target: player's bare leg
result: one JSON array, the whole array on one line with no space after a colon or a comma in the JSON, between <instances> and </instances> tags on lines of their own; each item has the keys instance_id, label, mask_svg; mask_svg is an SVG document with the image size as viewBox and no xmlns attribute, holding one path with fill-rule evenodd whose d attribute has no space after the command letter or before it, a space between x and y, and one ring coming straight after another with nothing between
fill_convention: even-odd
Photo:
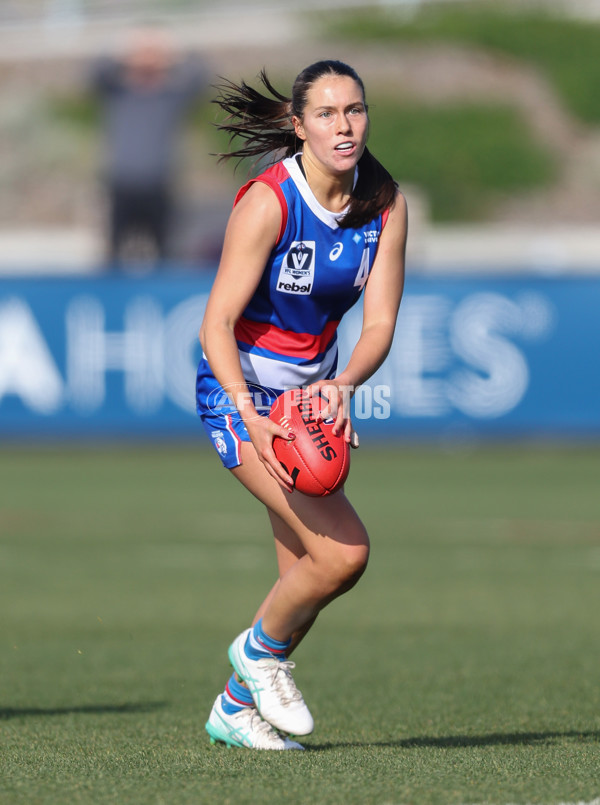
<instances>
[{"instance_id":1,"label":"player's bare leg","mask_svg":"<svg viewBox=\"0 0 600 805\"><path fill-rule=\"evenodd\" d=\"M298 493L286 493L267 471L249 442L242 445L242 464L231 471L259 499L266 505L270 515L276 542L280 576L259 609L255 625L238 636L229 648L229 656L236 672L245 682L262 717L281 731L297 735L308 735L314 726L312 717L291 675L293 664L287 658L290 648L298 644L324 606L354 585L366 567L369 551L368 537L363 525L342 491L323 498L314 498Z\"/></svg>"},{"instance_id":2,"label":"player's bare leg","mask_svg":"<svg viewBox=\"0 0 600 805\"><path fill-rule=\"evenodd\" d=\"M280 579L306 552L295 534L275 512L268 511L274 535L279 574ZM300 629L292 634L290 644L286 652L286 656L290 656L313 625L317 616L312 619ZM252 625L262 618L275 594L279 583L279 578L273 586L255 614Z\"/></svg>"},{"instance_id":3,"label":"player's bare leg","mask_svg":"<svg viewBox=\"0 0 600 805\"><path fill-rule=\"evenodd\" d=\"M353 586L365 570L369 553L369 541L365 528L342 490L328 497L312 498L297 492L288 493L268 474L250 443L243 443L242 448L243 463L231 471L276 517L276 539L288 555L288 560L294 557L272 591L262 610L263 627L276 640L285 641L308 625L326 604Z\"/></svg>"}]
</instances>

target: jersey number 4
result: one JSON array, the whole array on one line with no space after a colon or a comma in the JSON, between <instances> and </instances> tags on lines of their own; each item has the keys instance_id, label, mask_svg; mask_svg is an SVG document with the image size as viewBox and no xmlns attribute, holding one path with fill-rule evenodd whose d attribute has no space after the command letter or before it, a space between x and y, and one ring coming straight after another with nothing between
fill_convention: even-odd
<instances>
[{"instance_id":1,"label":"jersey number 4","mask_svg":"<svg viewBox=\"0 0 600 805\"><path fill-rule=\"evenodd\" d=\"M358 287L362 291L369 275L369 249L367 246L363 252L360 265L354 281L354 287Z\"/></svg>"}]
</instances>

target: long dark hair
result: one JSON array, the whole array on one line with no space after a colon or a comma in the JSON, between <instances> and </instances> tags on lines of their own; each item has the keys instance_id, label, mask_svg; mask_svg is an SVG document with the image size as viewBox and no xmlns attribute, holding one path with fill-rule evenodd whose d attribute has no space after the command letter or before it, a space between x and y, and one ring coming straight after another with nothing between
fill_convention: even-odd
<instances>
[{"instance_id":1,"label":"long dark hair","mask_svg":"<svg viewBox=\"0 0 600 805\"><path fill-rule=\"evenodd\" d=\"M306 105L308 92L316 80L326 75L347 76L356 81L365 99L364 83L352 67L338 60L323 60L308 66L297 77L293 85L291 98L286 97L273 87L264 69L258 75L264 91L256 90L243 81L239 85L226 79L217 86L218 94L214 101L226 114L225 120L217 126L219 130L229 134L229 151L217 154L219 161L237 157L238 161L248 158L275 163L280 159L294 155L301 147L291 121L293 115L302 119ZM346 213L340 221L340 226L346 228L362 226L393 205L398 185L389 173L366 147L358 163L359 173ZM231 147L236 138L243 141L238 147Z\"/></svg>"}]
</instances>

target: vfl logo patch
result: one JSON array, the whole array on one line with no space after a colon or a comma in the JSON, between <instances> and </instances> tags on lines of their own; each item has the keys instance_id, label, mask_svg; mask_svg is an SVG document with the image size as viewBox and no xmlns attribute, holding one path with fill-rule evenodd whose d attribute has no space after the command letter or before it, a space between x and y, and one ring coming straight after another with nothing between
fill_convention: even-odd
<instances>
[{"instance_id":1,"label":"vfl logo patch","mask_svg":"<svg viewBox=\"0 0 600 805\"><path fill-rule=\"evenodd\" d=\"M315 241L295 241L291 245L282 262L275 290L285 293L300 295L307 295L311 293L314 278L315 256Z\"/></svg>"}]
</instances>

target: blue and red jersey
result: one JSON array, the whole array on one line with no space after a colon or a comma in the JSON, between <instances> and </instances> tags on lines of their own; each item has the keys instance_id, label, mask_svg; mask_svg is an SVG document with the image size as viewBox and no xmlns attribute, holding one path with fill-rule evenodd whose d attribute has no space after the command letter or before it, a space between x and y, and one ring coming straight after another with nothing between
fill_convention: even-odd
<instances>
[{"instance_id":1,"label":"blue and red jersey","mask_svg":"<svg viewBox=\"0 0 600 805\"><path fill-rule=\"evenodd\" d=\"M278 163L242 187L236 199L236 204L255 181L264 182L272 188L281 203L282 218L278 239L268 261L256 291L236 325L235 332L243 373L258 413L266 416L275 398L284 390L335 376L337 368L337 327L344 314L359 298L373 265L381 232L387 217L387 212L360 228L341 228L338 223L341 216L325 209L315 198L295 156ZM196 383L197 412L224 465L231 468L241 464L241 444L250 438L237 409L216 379L207 361L204 357L199 364Z\"/></svg>"},{"instance_id":2,"label":"blue and red jersey","mask_svg":"<svg viewBox=\"0 0 600 805\"><path fill-rule=\"evenodd\" d=\"M242 187L237 196L236 204L254 182L264 182L274 190L281 204L282 220L278 240L270 256L257 289L236 325L235 332L243 373L247 381L280 392L286 388L302 386L320 379L334 376L337 368L337 327L344 314L358 300L373 265L381 232L387 215L381 215L360 228L341 228L338 223L341 216L325 209L315 198L295 156L278 163Z\"/></svg>"}]
</instances>

